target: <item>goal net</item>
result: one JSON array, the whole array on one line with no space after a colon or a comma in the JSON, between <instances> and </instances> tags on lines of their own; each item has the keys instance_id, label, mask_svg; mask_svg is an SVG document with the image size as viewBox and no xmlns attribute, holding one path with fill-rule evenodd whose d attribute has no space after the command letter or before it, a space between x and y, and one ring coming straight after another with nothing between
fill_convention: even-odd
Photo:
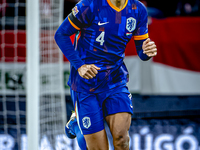
<instances>
[{"instance_id":1,"label":"goal net","mask_svg":"<svg viewBox=\"0 0 200 150\"><path fill-rule=\"evenodd\" d=\"M63 72L63 57L54 40L54 36L55 32L62 20L63 8L62 10L63 4L63 0L39 0L40 6L40 98L39 96L40 101L39 105L40 107L39 112L40 110L40 121L39 125L40 129L40 145L41 149L45 149L46 145L43 141L47 138L51 144L51 148L50 146L48 150L52 149L52 150L56 148L56 136L63 134L64 126L66 122L66 115L64 99L64 95Z\"/></svg>"},{"instance_id":2,"label":"goal net","mask_svg":"<svg viewBox=\"0 0 200 150\"><path fill-rule=\"evenodd\" d=\"M27 16L27 3L33 0L0 0L0 150L27 150L27 126L26 126L28 118L34 119L34 112L29 117L26 106L27 102L27 97L26 93L27 89L27 70L31 70L31 68L27 68L27 55L26 50L28 46L26 44L27 41L26 36L26 28L29 24L26 24ZM38 2L39 10L39 22L38 27L39 35L38 39L39 51L39 55L37 59L39 60L39 65L38 69L39 75L32 78L33 82L39 80L39 85L37 89L39 91L38 96L38 123L37 125L39 130L37 134L39 138L38 141L39 149L45 150L46 149L50 150L59 149L56 142L59 136L64 134L64 126L66 122L66 110L63 77L63 56L54 41L54 35L63 18L63 0L34 0L34 3Z\"/></svg>"},{"instance_id":3,"label":"goal net","mask_svg":"<svg viewBox=\"0 0 200 150\"><path fill-rule=\"evenodd\" d=\"M25 63L26 59L25 54L26 56L25 31L25 0L0 0L0 150L10 150L12 149L21 150L26 147L21 143L21 137L25 137L26 131L26 112L25 81L25 70L26 72Z\"/></svg>"}]
</instances>

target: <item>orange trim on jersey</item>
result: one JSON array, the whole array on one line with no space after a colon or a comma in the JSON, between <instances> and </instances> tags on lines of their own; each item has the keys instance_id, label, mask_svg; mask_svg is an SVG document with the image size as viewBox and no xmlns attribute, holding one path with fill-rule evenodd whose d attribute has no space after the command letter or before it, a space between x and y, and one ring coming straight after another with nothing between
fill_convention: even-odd
<instances>
[{"instance_id":1,"label":"orange trim on jersey","mask_svg":"<svg viewBox=\"0 0 200 150\"><path fill-rule=\"evenodd\" d=\"M122 10L127 6L128 0L126 0L124 5L123 8L119 9L119 8L112 4L110 0L107 0L107 1L110 6L111 7L118 12L120 12Z\"/></svg>"},{"instance_id":2,"label":"orange trim on jersey","mask_svg":"<svg viewBox=\"0 0 200 150\"><path fill-rule=\"evenodd\" d=\"M143 40L148 38L149 36L147 32L146 34L142 35L133 36L134 40Z\"/></svg>"},{"instance_id":3,"label":"orange trim on jersey","mask_svg":"<svg viewBox=\"0 0 200 150\"><path fill-rule=\"evenodd\" d=\"M70 23L75 29L80 30L80 28L75 25L70 19L68 16L68 19Z\"/></svg>"}]
</instances>

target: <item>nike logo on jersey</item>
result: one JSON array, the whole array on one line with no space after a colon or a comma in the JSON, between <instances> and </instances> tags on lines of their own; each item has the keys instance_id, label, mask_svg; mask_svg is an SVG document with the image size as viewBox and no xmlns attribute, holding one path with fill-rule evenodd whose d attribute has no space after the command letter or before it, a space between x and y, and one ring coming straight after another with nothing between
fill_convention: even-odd
<instances>
[{"instance_id":1,"label":"nike logo on jersey","mask_svg":"<svg viewBox=\"0 0 200 150\"><path fill-rule=\"evenodd\" d=\"M99 20L98 24L99 26L104 25L110 23L108 22L101 23Z\"/></svg>"}]
</instances>

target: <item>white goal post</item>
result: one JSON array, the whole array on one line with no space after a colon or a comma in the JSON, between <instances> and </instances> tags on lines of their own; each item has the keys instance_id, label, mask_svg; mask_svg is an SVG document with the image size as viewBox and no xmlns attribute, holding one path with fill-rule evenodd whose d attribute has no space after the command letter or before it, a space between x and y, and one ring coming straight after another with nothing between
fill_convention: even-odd
<instances>
[{"instance_id":1,"label":"white goal post","mask_svg":"<svg viewBox=\"0 0 200 150\"><path fill-rule=\"evenodd\" d=\"M26 8L27 12L26 21L27 19L26 25L26 29L27 35L26 33L27 41L27 92L26 96L27 100L27 118L26 116L27 124L27 128L26 128L28 140L28 150L38 150L39 148L39 50L40 52L39 45L40 34L39 27L39 0L27 0Z\"/></svg>"},{"instance_id":2,"label":"white goal post","mask_svg":"<svg viewBox=\"0 0 200 150\"><path fill-rule=\"evenodd\" d=\"M48 139L50 143L50 147L47 149L51 150L55 149L55 137L58 135L63 134L64 125L66 122L66 116L64 91L63 76L63 56L54 41L54 35L57 28L61 22L63 18L63 10L64 4L63 0L26 0L26 10L27 14L26 18L27 44L27 117L27 126L28 146L28 150L35 150L44 149L45 145L41 145L41 143L45 144L44 139Z\"/></svg>"}]
</instances>

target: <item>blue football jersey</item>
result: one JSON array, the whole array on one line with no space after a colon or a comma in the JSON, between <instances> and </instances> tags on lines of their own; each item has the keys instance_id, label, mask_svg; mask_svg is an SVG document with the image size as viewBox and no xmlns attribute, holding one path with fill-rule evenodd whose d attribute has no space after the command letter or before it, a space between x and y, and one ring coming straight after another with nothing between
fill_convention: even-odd
<instances>
[{"instance_id":1,"label":"blue football jersey","mask_svg":"<svg viewBox=\"0 0 200 150\"><path fill-rule=\"evenodd\" d=\"M94 64L102 69L98 71L97 77L90 79L85 79L80 77L76 69L72 65L71 69L69 81L68 83L74 91L82 92L84 91L97 93L124 84L128 83L128 72L124 63L123 62L125 49L127 44L132 37L135 40L143 40L148 38L147 10L144 5L140 2L136 0L126 0L124 6L121 10L115 6L108 0L82 0L72 9L72 13L67 17L72 26L79 31L76 36L75 43L75 50L78 51L80 57L85 64Z\"/></svg>"}]
</instances>

